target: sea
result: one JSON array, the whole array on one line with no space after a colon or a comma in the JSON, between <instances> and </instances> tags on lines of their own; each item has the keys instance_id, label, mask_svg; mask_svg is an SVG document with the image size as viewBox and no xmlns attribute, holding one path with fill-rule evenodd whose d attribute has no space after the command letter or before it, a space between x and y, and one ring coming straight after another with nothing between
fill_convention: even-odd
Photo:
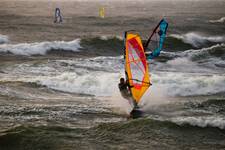
<instances>
[{"instance_id":1,"label":"sea","mask_svg":"<svg viewBox=\"0 0 225 150\"><path fill-rule=\"evenodd\" d=\"M113 149L126 150L130 149L163 150L225 150L225 144L225 0L120 0L42 0L38 1L30 0L0 0L0 150L87 150ZM123 41L124 31L134 30L139 33L143 41L147 39L155 27L162 18L166 19L169 24L167 35L163 50L158 58L148 61L150 78L152 85L141 99L139 105L144 113L142 117L135 119L129 118L129 113L132 109L128 101L121 97L118 87L119 79L124 76ZM63 23L54 23L55 8L60 8L63 19ZM98 17L100 8L105 8L105 18Z\"/></svg>"}]
</instances>

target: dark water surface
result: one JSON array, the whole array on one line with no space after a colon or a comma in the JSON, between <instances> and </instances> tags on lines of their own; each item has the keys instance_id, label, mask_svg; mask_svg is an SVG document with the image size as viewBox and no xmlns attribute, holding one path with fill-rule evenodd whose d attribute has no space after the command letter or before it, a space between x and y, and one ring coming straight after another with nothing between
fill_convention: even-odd
<instances>
[{"instance_id":1,"label":"dark water surface","mask_svg":"<svg viewBox=\"0 0 225 150\"><path fill-rule=\"evenodd\" d=\"M69 1L65 2L55 1L10 1L2 0L0 4L0 134L0 150L49 149L55 150L74 149L204 149L225 149L225 17L225 1L157 1L95 1L89 2ZM168 34L163 51L159 58L148 62L153 85L144 96L140 104L145 114L143 118L133 120L126 117L131 109L129 103L121 97L117 86L119 78L124 76L123 45L122 37L124 31L133 29L139 31L144 41L163 16L169 23ZM60 6L64 20L62 24L54 24L54 8ZM105 7L106 15L104 19L98 17L98 11L101 6Z\"/></svg>"}]
</instances>

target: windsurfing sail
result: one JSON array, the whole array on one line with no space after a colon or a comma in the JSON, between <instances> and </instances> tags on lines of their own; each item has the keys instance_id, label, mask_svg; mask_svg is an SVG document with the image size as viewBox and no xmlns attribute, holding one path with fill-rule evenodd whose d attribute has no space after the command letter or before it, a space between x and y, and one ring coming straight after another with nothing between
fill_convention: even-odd
<instances>
[{"instance_id":1,"label":"windsurfing sail","mask_svg":"<svg viewBox=\"0 0 225 150\"><path fill-rule=\"evenodd\" d=\"M148 66L144 50L141 39L139 35L134 33L125 32L125 50L124 54L125 62L125 74L131 88L130 88L132 95L133 99L138 103L144 94L151 84L150 83L150 78L148 72Z\"/></svg>"},{"instance_id":2,"label":"windsurfing sail","mask_svg":"<svg viewBox=\"0 0 225 150\"><path fill-rule=\"evenodd\" d=\"M61 23L63 21L62 18L61 12L60 8L56 8L55 11L55 18L54 22L57 23Z\"/></svg>"},{"instance_id":3,"label":"windsurfing sail","mask_svg":"<svg viewBox=\"0 0 225 150\"><path fill-rule=\"evenodd\" d=\"M163 47L163 44L165 40L166 36L167 28L168 28L168 24L165 19L162 19L155 28L150 36L144 46L145 52L151 51L151 53L149 54L147 54L147 59L152 59L158 56L159 56L160 53Z\"/></svg>"},{"instance_id":4,"label":"windsurfing sail","mask_svg":"<svg viewBox=\"0 0 225 150\"><path fill-rule=\"evenodd\" d=\"M104 7L100 7L99 10L99 17L101 18L105 18L105 8Z\"/></svg>"}]
</instances>

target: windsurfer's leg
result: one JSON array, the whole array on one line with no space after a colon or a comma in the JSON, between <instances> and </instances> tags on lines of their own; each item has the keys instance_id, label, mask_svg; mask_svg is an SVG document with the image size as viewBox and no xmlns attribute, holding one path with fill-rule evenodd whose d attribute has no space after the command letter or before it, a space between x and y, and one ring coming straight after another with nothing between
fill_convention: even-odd
<instances>
[{"instance_id":1,"label":"windsurfer's leg","mask_svg":"<svg viewBox=\"0 0 225 150\"><path fill-rule=\"evenodd\" d=\"M132 97L132 100L134 108L139 108L137 103Z\"/></svg>"}]
</instances>

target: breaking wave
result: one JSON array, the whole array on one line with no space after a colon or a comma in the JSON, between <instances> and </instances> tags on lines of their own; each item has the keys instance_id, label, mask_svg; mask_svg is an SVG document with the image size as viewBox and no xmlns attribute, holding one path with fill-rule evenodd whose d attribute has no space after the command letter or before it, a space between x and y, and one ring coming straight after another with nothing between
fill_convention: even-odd
<instances>
[{"instance_id":1,"label":"breaking wave","mask_svg":"<svg viewBox=\"0 0 225 150\"><path fill-rule=\"evenodd\" d=\"M193 126L206 127L217 127L221 129L225 129L225 121L224 117L216 116L202 116L198 117L177 117L172 119L171 121L177 124L181 125L185 124L189 124Z\"/></svg>"},{"instance_id":2,"label":"breaking wave","mask_svg":"<svg viewBox=\"0 0 225 150\"><path fill-rule=\"evenodd\" d=\"M225 17L221 17L220 19L214 20L209 20L210 23L224 23L225 21Z\"/></svg>"},{"instance_id":3,"label":"breaking wave","mask_svg":"<svg viewBox=\"0 0 225 150\"><path fill-rule=\"evenodd\" d=\"M211 46L211 47L199 49L197 50L188 50L183 52L182 55L184 56L188 56L186 57L191 58L191 60L197 60L208 59L214 57L218 57L220 58L225 55L225 44L218 44Z\"/></svg>"},{"instance_id":4,"label":"breaking wave","mask_svg":"<svg viewBox=\"0 0 225 150\"><path fill-rule=\"evenodd\" d=\"M4 35L1 35L0 33L0 44L8 43L9 41L8 36Z\"/></svg>"},{"instance_id":5,"label":"breaking wave","mask_svg":"<svg viewBox=\"0 0 225 150\"><path fill-rule=\"evenodd\" d=\"M112 95L114 91L118 91L117 86L117 81L119 77L118 74L114 73L93 72L88 72L84 74L80 75L77 73L72 73L68 72L54 77L38 77L35 82L42 85L47 86L47 87L52 89L61 91L81 94L85 94L99 96L108 96Z\"/></svg>"},{"instance_id":6,"label":"breaking wave","mask_svg":"<svg viewBox=\"0 0 225 150\"><path fill-rule=\"evenodd\" d=\"M193 32L189 32L191 33L181 34L183 35L175 34L171 34L170 37L171 37L182 40L183 42L187 44L191 44L193 47L198 48L204 46L206 46L211 45L217 43L221 43L225 41L225 37L223 36L204 36L200 34Z\"/></svg>"},{"instance_id":7,"label":"breaking wave","mask_svg":"<svg viewBox=\"0 0 225 150\"><path fill-rule=\"evenodd\" d=\"M39 76L28 79L29 78L23 79L18 79L18 81L36 83L37 85L49 87L48 88L64 92L67 92L79 94L85 94L97 96L111 96L119 93L118 86L117 88L118 80L121 76L121 75L117 73L104 73L100 71L98 72L88 72L84 74L77 73L73 72L67 72L54 76ZM153 73L152 76L152 80L153 86L151 90L152 91L156 88L160 89L160 95L171 96L185 96L208 95L220 93L225 91L224 82L225 84L225 76L220 75L204 76L196 74L196 75L176 73ZM150 92L151 96L157 95L159 93L155 92Z\"/></svg>"},{"instance_id":8,"label":"breaking wave","mask_svg":"<svg viewBox=\"0 0 225 150\"><path fill-rule=\"evenodd\" d=\"M179 71L188 72L205 73L207 72L212 73L213 70L214 74L216 72L220 72L224 70L225 62L224 63L225 55L225 44L221 43L223 44L217 44L209 47L197 49L191 49L183 51L173 52L168 52L166 51L161 53L163 54L159 57L162 57L165 61L166 63L159 63L153 67L155 68L153 69L175 71L181 72Z\"/></svg>"},{"instance_id":9,"label":"breaking wave","mask_svg":"<svg viewBox=\"0 0 225 150\"><path fill-rule=\"evenodd\" d=\"M225 84L225 76L223 75L203 75L196 73L172 73L169 72L165 73L156 73L152 75L153 77L153 83L155 83L155 86L159 87L162 91L166 91L165 95L174 96L183 96L204 95L208 95L220 93L225 91L224 82Z\"/></svg>"},{"instance_id":10,"label":"breaking wave","mask_svg":"<svg viewBox=\"0 0 225 150\"><path fill-rule=\"evenodd\" d=\"M19 81L36 83L39 85L45 86L51 89L67 92L82 94L86 94L98 96L111 96L114 94L120 94L117 86L119 78L124 75L122 58L118 57L96 57L94 58L78 59L78 58L70 60L62 60L46 64L47 66L43 65L37 66L22 65L16 66L13 72L18 75L26 75L28 78L11 79L7 76L1 79L14 80ZM159 87L162 91L161 94L168 96L182 96L205 95L215 94L225 92L225 74L215 74L215 71L209 70L210 69L198 66L196 62L192 62L191 60L186 57L179 57L162 64L160 63L152 68L157 69L151 71L152 79L153 86L151 88ZM152 95L159 93L157 92L148 92ZM162 70L165 68L165 71ZM30 77L27 75L31 75Z\"/></svg>"},{"instance_id":11,"label":"breaking wave","mask_svg":"<svg viewBox=\"0 0 225 150\"><path fill-rule=\"evenodd\" d=\"M123 53L122 48L123 50L123 41L121 37L117 36L102 36L98 37L90 38L85 38L81 40L81 45L85 51L87 49L89 54L93 54L103 56L115 56L122 55Z\"/></svg>"},{"instance_id":12,"label":"breaking wave","mask_svg":"<svg viewBox=\"0 0 225 150\"><path fill-rule=\"evenodd\" d=\"M101 36L92 38L88 38L78 39L71 41L56 41L48 42L50 41L43 42L27 43L11 44L7 44L8 40L7 36L0 36L0 48L0 53L10 53L16 55L23 55L27 56L36 55L44 55L51 51L55 50L66 51L71 51L76 52L82 49L82 52L86 54L97 56L116 56L124 54L122 50L123 46L123 42L121 37L117 36Z\"/></svg>"},{"instance_id":13,"label":"breaking wave","mask_svg":"<svg viewBox=\"0 0 225 150\"><path fill-rule=\"evenodd\" d=\"M0 52L7 53L11 53L17 55L24 55L28 56L35 55L44 55L48 52L52 50L57 50L72 51L76 52L77 50L78 52L81 47L80 44L80 39L78 39L71 41L67 42L63 41L45 42L28 43L12 44L6 44L0 45Z\"/></svg>"},{"instance_id":14,"label":"breaking wave","mask_svg":"<svg viewBox=\"0 0 225 150\"><path fill-rule=\"evenodd\" d=\"M28 79L27 78L22 81L27 82L34 82L40 85L48 87L48 88L65 92L68 92L80 94L85 94L99 96L111 96L115 94L120 94L117 86L118 80L121 76L121 74L117 73L104 72L100 71L91 72L84 69L80 69L82 70L78 72L67 72L54 76L39 76ZM152 75L152 82L154 85L152 90L155 88L159 88L161 92L160 93L161 95L172 96L183 96L204 95L208 95L220 93L225 91L224 83L225 83L225 75L203 75L195 73L191 74L192 73L185 73L167 72L169 73L161 72L157 72ZM152 96L159 94L157 93L151 92Z\"/></svg>"},{"instance_id":15,"label":"breaking wave","mask_svg":"<svg viewBox=\"0 0 225 150\"><path fill-rule=\"evenodd\" d=\"M174 56L170 56L174 59L169 60L165 63L160 63L154 64L154 70L152 74L152 82L155 86L160 88L166 96L183 96L204 95L217 94L225 92L225 88L223 84L225 80L224 68L225 64L224 60L225 56L225 44L217 44L208 48L194 49L188 50L181 52L166 52L165 55L174 54Z\"/></svg>"}]
</instances>

